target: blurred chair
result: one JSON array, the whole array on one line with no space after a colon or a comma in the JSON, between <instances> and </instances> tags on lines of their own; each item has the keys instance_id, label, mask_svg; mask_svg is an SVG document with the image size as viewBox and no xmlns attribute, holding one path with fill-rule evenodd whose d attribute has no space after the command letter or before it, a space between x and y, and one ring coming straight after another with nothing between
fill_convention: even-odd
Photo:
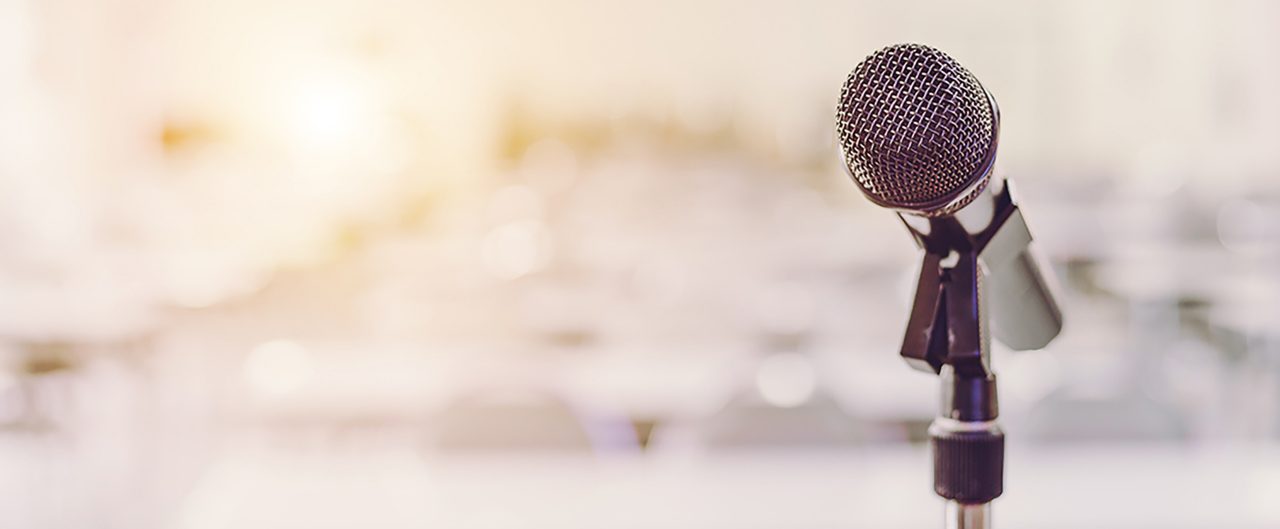
<instances>
[{"instance_id":1,"label":"blurred chair","mask_svg":"<svg viewBox=\"0 0 1280 529\"><path fill-rule=\"evenodd\" d=\"M1180 412L1171 405L1157 401L1137 390L1120 394L1086 398L1070 396L1064 392L1055 393L1037 404L1026 419L1024 432L1019 435L1045 443L1105 442L1121 441L1125 442L1182 440L1188 437L1189 425Z\"/></svg>"},{"instance_id":2,"label":"blurred chair","mask_svg":"<svg viewBox=\"0 0 1280 529\"><path fill-rule=\"evenodd\" d=\"M506 453L539 452L588 453L614 451L636 451L639 445L634 428L624 416L585 411L570 404L567 400L545 392L517 391L493 391L470 395L456 399L432 419L432 448L441 453Z\"/></svg>"},{"instance_id":3,"label":"blurred chair","mask_svg":"<svg viewBox=\"0 0 1280 529\"><path fill-rule=\"evenodd\" d=\"M757 449L835 449L853 447L879 437L864 424L844 411L834 399L822 392L816 393L805 402L791 407L777 406L764 401L753 391L739 396L713 415L684 422L661 425L655 430L651 444L654 451L690 449L713 452L724 450Z\"/></svg>"},{"instance_id":4,"label":"blurred chair","mask_svg":"<svg viewBox=\"0 0 1280 529\"><path fill-rule=\"evenodd\" d=\"M1275 324L1280 318L1280 277L1249 277L1238 289L1225 289L1222 299L1209 316L1209 326L1213 344L1220 352L1219 368L1224 385L1215 396L1221 401L1219 413L1225 418L1220 427L1239 437L1254 438L1274 438L1280 434L1280 406L1274 397L1280 393L1280 331Z\"/></svg>"}]
</instances>

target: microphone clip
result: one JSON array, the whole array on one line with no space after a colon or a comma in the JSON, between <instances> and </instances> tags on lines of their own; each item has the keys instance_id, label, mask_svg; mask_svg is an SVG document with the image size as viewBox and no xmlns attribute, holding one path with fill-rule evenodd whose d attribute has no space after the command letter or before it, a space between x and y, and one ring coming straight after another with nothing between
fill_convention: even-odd
<instances>
[{"instance_id":1,"label":"microphone clip","mask_svg":"<svg viewBox=\"0 0 1280 529\"><path fill-rule=\"evenodd\" d=\"M924 252L914 299L900 353L912 368L940 375L944 366L951 366L956 376L963 378L988 378L992 376L989 353L991 340L985 281L986 273L981 258L983 251L1009 218L1020 214L1010 195L1010 188L1007 184L993 196L992 218L986 227L977 233L970 233L954 215L926 219L927 225L902 219Z\"/></svg>"}]
</instances>

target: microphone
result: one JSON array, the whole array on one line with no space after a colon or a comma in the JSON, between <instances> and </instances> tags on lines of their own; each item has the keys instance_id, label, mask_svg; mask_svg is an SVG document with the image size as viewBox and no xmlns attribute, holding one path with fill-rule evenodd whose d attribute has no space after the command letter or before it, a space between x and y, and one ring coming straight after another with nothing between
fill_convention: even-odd
<instances>
[{"instance_id":1,"label":"microphone","mask_svg":"<svg viewBox=\"0 0 1280 529\"><path fill-rule=\"evenodd\" d=\"M858 64L842 87L836 125L842 154L848 173L869 201L896 212L925 251L940 254L943 269L947 267L948 254L976 247L978 264L986 278L983 304L989 304L995 337L1014 350L1042 349L1061 331L1062 316L1050 277L1044 274L1041 256L1036 252L1031 234L1014 198L1013 185L994 169L999 133L999 112L994 99L968 70L940 50L917 44L899 44L880 49Z\"/></svg>"}]
</instances>

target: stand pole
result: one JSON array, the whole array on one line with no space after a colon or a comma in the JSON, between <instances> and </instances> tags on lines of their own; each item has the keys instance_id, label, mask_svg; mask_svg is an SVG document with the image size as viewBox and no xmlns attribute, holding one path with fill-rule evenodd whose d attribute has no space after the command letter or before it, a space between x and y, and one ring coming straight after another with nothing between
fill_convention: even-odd
<instances>
[{"instance_id":1,"label":"stand pole","mask_svg":"<svg viewBox=\"0 0 1280 529\"><path fill-rule=\"evenodd\" d=\"M964 375L947 366L940 372L943 389L940 416L930 425L929 432L933 452L935 492L947 500L946 511L946 527L950 529L990 529L990 502L1003 493L1004 435L997 422L998 409L995 375Z\"/></svg>"},{"instance_id":2,"label":"stand pole","mask_svg":"<svg viewBox=\"0 0 1280 529\"><path fill-rule=\"evenodd\" d=\"M950 500L946 503L946 529L991 529L991 503L971 504L965 504Z\"/></svg>"}]
</instances>

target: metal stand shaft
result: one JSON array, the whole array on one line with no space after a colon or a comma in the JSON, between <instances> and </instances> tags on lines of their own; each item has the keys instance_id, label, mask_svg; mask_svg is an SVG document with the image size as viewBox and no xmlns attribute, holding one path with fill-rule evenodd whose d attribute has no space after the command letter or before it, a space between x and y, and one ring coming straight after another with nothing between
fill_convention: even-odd
<instances>
[{"instance_id":1,"label":"metal stand shaft","mask_svg":"<svg viewBox=\"0 0 1280 529\"><path fill-rule=\"evenodd\" d=\"M996 420L998 416L995 376L977 377L959 375L951 368L944 368L940 376L943 384L941 414L931 425L929 431L933 451L935 492L948 500L946 510L946 528L990 529L990 502L1002 494L1003 488L1004 435Z\"/></svg>"},{"instance_id":2,"label":"metal stand shaft","mask_svg":"<svg viewBox=\"0 0 1280 529\"><path fill-rule=\"evenodd\" d=\"M946 505L946 529L991 529L991 512L990 503L974 504L965 504L954 501L948 501Z\"/></svg>"},{"instance_id":3,"label":"metal stand shaft","mask_svg":"<svg viewBox=\"0 0 1280 529\"><path fill-rule=\"evenodd\" d=\"M940 373L942 384L941 414L930 426L929 432L934 462L934 487L937 494L948 500L947 527L984 528L989 526L990 502L1003 493L1004 435L997 422L998 408L995 375L964 375L946 366Z\"/></svg>"}]
</instances>

